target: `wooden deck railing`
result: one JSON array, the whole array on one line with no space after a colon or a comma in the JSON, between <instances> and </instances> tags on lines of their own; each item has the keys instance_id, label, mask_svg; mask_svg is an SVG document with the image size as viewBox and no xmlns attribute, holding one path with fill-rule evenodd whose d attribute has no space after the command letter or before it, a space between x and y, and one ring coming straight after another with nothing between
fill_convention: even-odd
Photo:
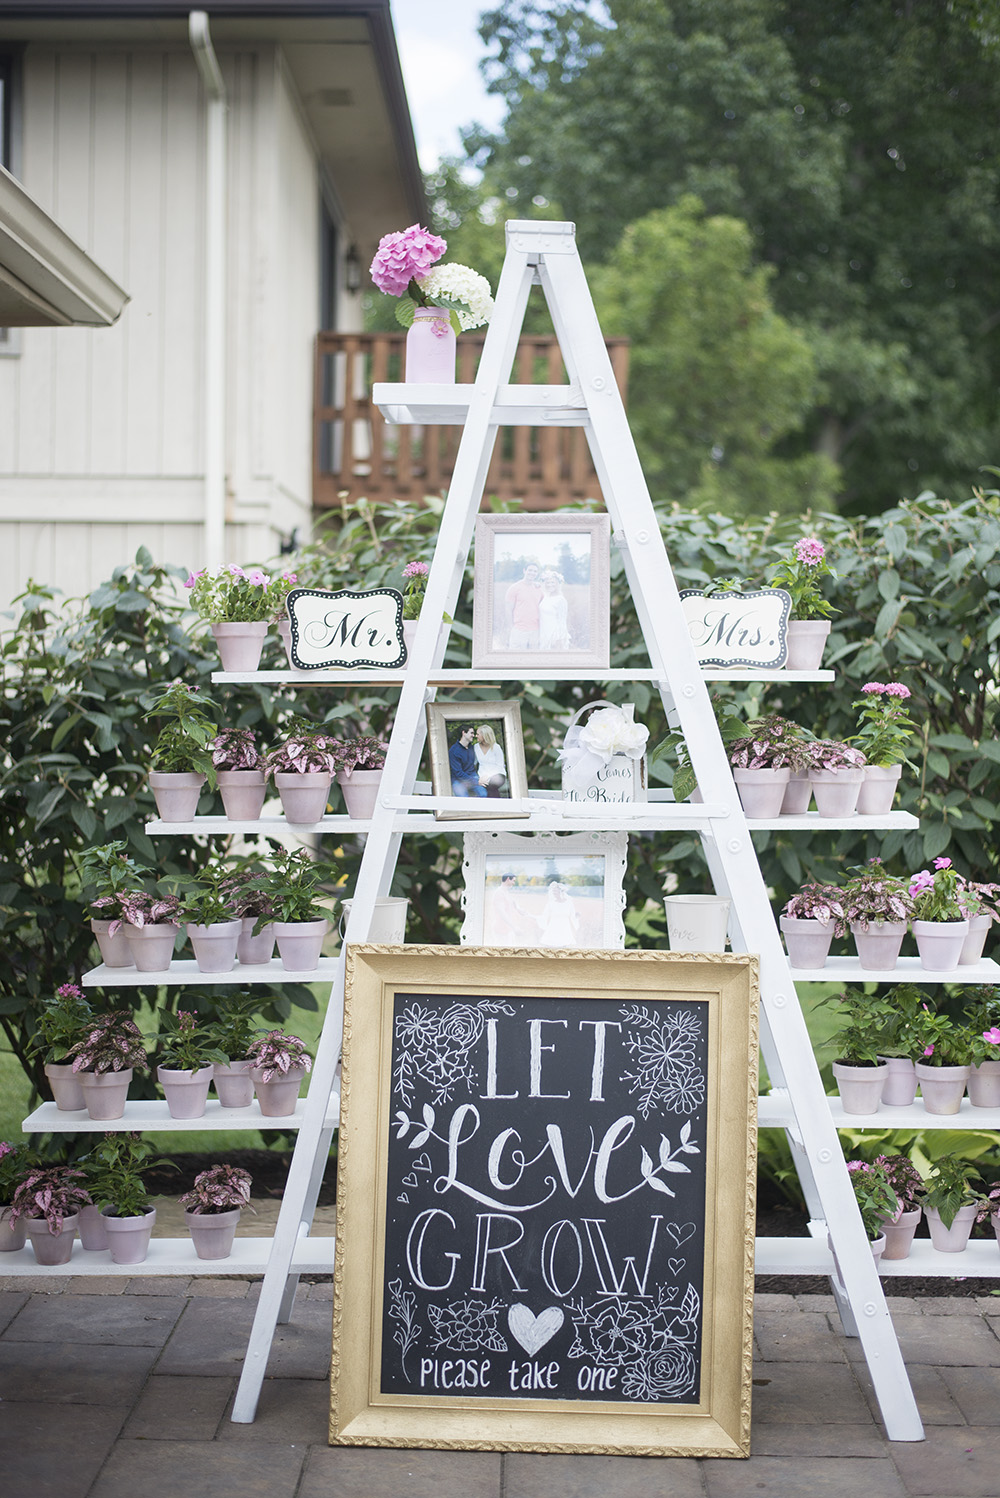
<instances>
[{"instance_id":1,"label":"wooden deck railing","mask_svg":"<svg viewBox=\"0 0 1000 1498\"><path fill-rule=\"evenodd\" d=\"M370 402L373 383L402 381L403 332L395 333L354 334L325 332L318 335L315 348L313 505L327 508L348 499L419 499L428 494L443 494L451 479L462 428L388 426ZM522 501L527 510L557 509L569 501L601 495L583 429L519 427L500 429L485 488L485 496ZM518 383L553 384L568 381L557 340L551 335L523 335L520 340L511 381ZM458 340L458 382L473 383L485 337L465 334ZM625 399L628 367L628 339L606 340L618 386Z\"/></svg>"}]
</instances>

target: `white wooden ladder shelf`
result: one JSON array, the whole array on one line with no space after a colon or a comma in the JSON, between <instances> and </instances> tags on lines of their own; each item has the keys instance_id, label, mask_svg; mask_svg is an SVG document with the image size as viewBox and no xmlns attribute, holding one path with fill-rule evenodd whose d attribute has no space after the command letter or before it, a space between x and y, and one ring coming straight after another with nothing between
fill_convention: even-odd
<instances>
[{"instance_id":1,"label":"white wooden ladder shelf","mask_svg":"<svg viewBox=\"0 0 1000 1498\"><path fill-rule=\"evenodd\" d=\"M606 811L604 826L698 831L717 891L732 898L731 940L734 950L760 952L763 1050L773 1092L761 1100L760 1124L786 1130L812 1217L809 1240L757 1240L757 1271L834 1275L832 1244L842 1276L832 1280L845 1330L860 1337L888 1434L894 1440L920 1440L922 1426L839 1146L836 1120L824 1092L795 987L710 703L705 679L726 677L726 672L702 672L690 643L681 604L576 247L573 224L514 222L507 224L507 252L476 381L470 386L376 385L373 398L390 422L465 424L414 644L405 671L371 673L378 680L398 680L400 692L378 807L369 825L345 941L366 941L376 899L388 894L403 833L439 833L442 825L415 808L413 791L425 740L425 706L441 683L469 680L469 670L442 669L445 641L437 621L454 615L497 431L506 424L577 424L585 429L649 654L650 670L597 672L598 680L650 680L656 684L670 720L683 731L705 800L701 807L660 802ZM232 1418L242 1423L253 1419L276 1322L289 1317L299 1265L314 1258L321 1242L307 1237L335 1122L345 974L340 957L265 1275ZM511 385L509 381L529 294L537 283L546 297L570 379L566 386ZM538 810L510 827L522 831L553 825L552 813ZM575 821L569 806L557 825L594 828L594 816ZM871 825L915 825L914 819L897 812ZM561 677L594 682L594 671L560 672ZM523 679L523 672L499 671L483 680ZM270 671L265 677L293 682L302 678ZM781 825L813 826L813 818L800 818ZM833 679L830 672L806 674L804 680Z\"/></svg>"}]
</instances>

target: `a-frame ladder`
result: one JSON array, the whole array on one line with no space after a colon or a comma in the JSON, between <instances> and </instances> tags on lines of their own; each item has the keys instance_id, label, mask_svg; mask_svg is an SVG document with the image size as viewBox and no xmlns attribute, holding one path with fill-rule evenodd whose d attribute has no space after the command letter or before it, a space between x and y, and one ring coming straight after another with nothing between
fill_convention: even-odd
<instances>
[{"instance_id":1,"label":"a-frame ladder","mask_svg":"<svg viewBox=\"0 0 1000 1498\"><path fill-rule=\"evenodd\" d=\"M455 613L496 435L501 425L573 425L584 426L653 669L627 675L654 681L671 723L682 729L704 798L702 806L661 804L654 815L656 828L699 832L716 889L732 898L730 933L733 949L760 953L762 1050L773 1089L761 1111L767 1125L785 1127L811 1213L813 1236L829 1236L841 1274L832 1278L846 1332L860 1337L888 1435L893 1440L920 1440L922 1427L850 1182L785 953L700 669L581 263L572 223L508 222L505 262L474 386L376 386L373 398L393 421L465 424L417 630L400 693L378 804L368 835L343 945L367 939L376 899L389 893L401 836L422 811L448 802L412 794L425 740L425 702L434 697L447 637L438 622ZM344 958L342 951L234 1410L235 1421L252 1421L276 1321L288 1318L296 1281L291 1267L296 1238L308 1231L335 1121L343 1006ZM508 384L531 286L541 285L569 376L569 385L532 386ZM531 810L531 818L510 824L520 831L572 825L572 807L533 799L511 810ZM607 826L650 826L650 808L612 807L604 812ZM524 672L488 672L489 680L519 679ZM593 681L594 672L560 673Z\"/></svg>"}]
</instances>

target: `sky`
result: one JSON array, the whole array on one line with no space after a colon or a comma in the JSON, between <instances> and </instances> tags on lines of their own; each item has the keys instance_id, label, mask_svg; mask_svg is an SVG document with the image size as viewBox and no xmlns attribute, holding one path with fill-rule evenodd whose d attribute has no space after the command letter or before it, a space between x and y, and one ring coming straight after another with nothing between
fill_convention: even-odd
<instances>
[{"instance_id":1,"label":"sky","mask_svg":"<svg viewBox=\"0 0 1000 1498\"><path fill-rule=\"evenodd\" d=\"M503 101L486 93L478 65L486 50L476 31L480 15L489 6L476 0L390 0L404 80L421 163L425 170L433 169L444 156L460 153L460 127L475 123L497 128L504 116Z\"/></svg>"}]
</instances>

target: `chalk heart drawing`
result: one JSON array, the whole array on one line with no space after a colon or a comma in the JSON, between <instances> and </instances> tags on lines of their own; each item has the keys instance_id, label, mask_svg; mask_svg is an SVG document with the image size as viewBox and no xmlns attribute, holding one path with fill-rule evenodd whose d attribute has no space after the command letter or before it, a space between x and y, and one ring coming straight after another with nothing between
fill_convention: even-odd
<instances>
[{"instance_id":1,"label":"chalk heart drawing","mask_svg":"<svg viewBox=\"0 0 1000 1498\"><path fill-rule=\"evenodd\" d=\"M406 1186L416 1187L418 1184L418 1180L416 1175L413 1171L403 1177L402 1184Z\"/></svg>"},{"instance_id":2,"label":"chalk heart drawing","mask_svg":"<svg viewBox=\"0 0 1000 1498\"><path fill-rule=\"evenodd\" d=\"M672 1274L679 1278L686 1261L682 1258L672 1258L668 1259L668 1266Z\"/></svg>"},{"instance_id":3,"label":"chalk heart drawing","mask_svg":"<svg viewBox=\"0 0 1000 1498\"><path fill-rule=\"evenodd\" d=\"M397 1202L402 1203L408 1204L409 1200L408 1194L404 1192L397 1196Z\"/></svg>"},{"instance_id":4,"label":"chalk heart drawing","mask_svg":"<svg viewBox=\"0 0 1000 1498\"><path fill-rule=\"evenodd\" d=\"M411 1162L415 1170L426 1172L431 1172L432 1168L432 1163L428 1152L423 1152Z\"/></svg>"},{"instance_id":5,"label":"chalk heart drawing","mask_svg":"<svg viewBox=\"0 0 1000 1498\"><path fill-rule=\"evenodd\" d=\"M670 1223L665 1226L666 1233L673 1241L678 1248L695 1234L696 1228L695 1223L686 1223L682 1224Z\"/></svg>"},{"instance_id":6,"label":"chalk heart drawing","mask_svg":"<svg viewBox=\"0 0 1000 1498\"><path fill-rule=\"evenodd\" d=\"M562 1327L565 1313L558 1307L549 1307L536 1317L527 1306L518 1303L511 1306L508 1313L508 1325L512 1335L529 1356L533 1356L541 1350Z\"/></svg>"}]
</instances>

